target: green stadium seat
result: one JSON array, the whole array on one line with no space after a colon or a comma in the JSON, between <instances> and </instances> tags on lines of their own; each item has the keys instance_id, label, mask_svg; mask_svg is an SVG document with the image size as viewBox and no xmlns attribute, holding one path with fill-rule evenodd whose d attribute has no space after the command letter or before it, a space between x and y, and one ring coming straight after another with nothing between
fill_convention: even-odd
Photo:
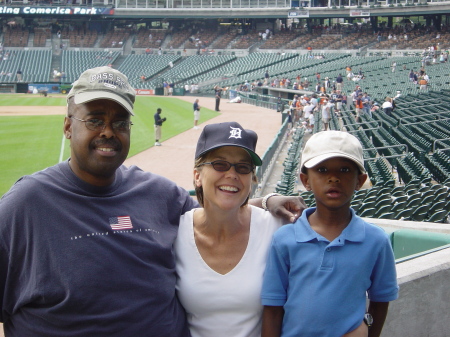
<instances>
[{"instance_id":1,"label":"green stadium seat","mask_svg":"<svg viewBox=\"0 0 450 337\"><path fill-rule=\"evenodd\" d=\"M409 220L411 216L414 211L413 209L405 209L401 211L395 216L396 221L397 220Z\"/></svg>"},{"instance_id":2,"label":"green stadium seat","mask_svg":"<svg viewBox=\"0 0 450 337\"><path fill-rule=\"evenodd\" d=\"M367 208L363 210L359 215L361 217L373 217L375 215L376 211L376 209L374 208Z\"/></svg>"},{"instance_id":3,"label":"green stadium seat","mask_svg":"<svg viewBox=\"0 0 450 337\"><path fill-rule=\"evenodd\" d=\"M388 213L384 213L377 217L380 219L395 219L395 214L391 212L386 212Z\"/></svg>"},{"instance_id":4,"label":"green stadium seat","mask_svg":"<svg viewBox=\"0 0 450 337\"><path fill-rule=\"evenodd\" d=\"M427 219L424 221L428 222L432 222L439 223L444 221L447 217L449 213L449 212L445 210L442 210L435 213Z\"/></svg>"}]
</instances>

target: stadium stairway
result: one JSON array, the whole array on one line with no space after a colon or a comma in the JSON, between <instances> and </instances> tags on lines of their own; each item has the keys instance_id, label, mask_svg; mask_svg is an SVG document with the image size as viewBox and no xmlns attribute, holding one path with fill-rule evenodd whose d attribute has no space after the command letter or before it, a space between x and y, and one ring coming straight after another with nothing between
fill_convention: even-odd
<instances>
[{"instance_id":1,"label":"stadium stairway","mask_svg":"<svg viewBox=\"0 0 450 337\"><path fill-rule=\"evenodd\" d=\"M113 64L113 68L116 69L120 69L121 64L123 63L127 56L125 55L120 55L120 56L116 58Z\"/></svg>"},{"instance_id":2,"label":"stadium stairway","mask_svg":"<svg viewBox=\"0 0 450 337\"><path fill-rule=\"evenodd\" d=\"M54 69L61 69L61 54L58 55L54 53L52 55L52 60L51 67L52 71ZM49 78L50 82L52 79L53 81L52 74L49 74Z\"/></svg>"},{"instance_id":3,"label":"stadium stairway","mask_svg":"<svg viewBox=\"0 0 450 337\"><path fill-rule=\"evenodd\" d=\"M132 53L133 44L133 40L134 39L130 38L125 42L125 45L123 49L123 55L128 55Z\"/></svg>"}]
</instances>

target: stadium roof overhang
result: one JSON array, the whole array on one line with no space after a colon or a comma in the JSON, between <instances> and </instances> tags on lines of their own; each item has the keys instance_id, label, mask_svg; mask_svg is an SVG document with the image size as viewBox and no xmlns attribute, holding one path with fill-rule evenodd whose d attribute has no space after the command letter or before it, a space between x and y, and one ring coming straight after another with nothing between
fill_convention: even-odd
<instances>
[{"instance_id":1,"label":"stadium roof overhang","mask_svg":"<svg viewBox=\"0 0 450 337\"><path fill-rule=\"evenodd\" d=\"M213 8L203 9L196 8L164 9L128 8L115 8L115 18L155 18L178 19L192 19L237 18L287 18L289 12L297 9L275 8L266 8L256 9L252 8L232 9L217 9ZM440 5L431 4L422 6L392 7L376 7L372 8L368 7L358 8L355 7L342 9L340 8L333 9L329 8L304 8L300 10L308 13L308 18L340 18L359 17L353 13L359 10L361 13L360 17L379 16L392 16L396 17L403 16L418 16L434 14L450 14L450 4Z\"/></svg>"},{"instance_id":2,"label":"stadium roof overhang","mask_svg":"<svg viewBox=\"0 0 450 337\"><path fill-rule=\"evenodd\" d=\"M249 19L258 18L262 19L295 17L300 18L341 18L378 16L385 17L391 16L395 17L450 14L450 2L437 2L414 6L372 7L364 6L359 8L355 6L342 8L326 8L322 7L300 8L197 8L130 8L116 7L96 8L47 6L49 7L0 6L0 17L18 16L37 17L61 17L79 19L85 17L107 19L209 19ZM299 14L293 17L291 14Z\"/></svg>"}]
</instances>

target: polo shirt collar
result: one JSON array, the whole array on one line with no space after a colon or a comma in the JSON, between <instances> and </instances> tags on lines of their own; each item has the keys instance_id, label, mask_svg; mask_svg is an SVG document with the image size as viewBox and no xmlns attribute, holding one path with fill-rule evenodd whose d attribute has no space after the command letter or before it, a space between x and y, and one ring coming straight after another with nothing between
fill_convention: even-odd
<instances>
[{"instance_id":1,"label":"polo shirt collar","mask_svg":"<svg viewBox=\"0 0 450 337\"><path fill-rule=\"evenodd\" d=\"M297 242L306 242L311 241L315 239L320 241L321 236L312 229L308 220L308 218L317 208L309 208L304 210L301 216L294 224L294 228L295 238ZM351 221L338 238L344 239L342 241L362 242L365 236L365 232L364 221L359 217L356 214L352 208L350 208L351 214Z\"/></svg>"}]
</instances>

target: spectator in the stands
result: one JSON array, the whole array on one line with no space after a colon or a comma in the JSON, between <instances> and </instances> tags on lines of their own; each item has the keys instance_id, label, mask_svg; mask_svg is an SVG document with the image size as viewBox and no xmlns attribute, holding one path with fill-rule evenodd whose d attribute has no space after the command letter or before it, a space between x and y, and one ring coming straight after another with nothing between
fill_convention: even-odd
<instances>
[{"instance_id":1,"label":"spectator in the stands","mask_svg":"<svg viewBox=\"0 0 450 337\"><path fill-rule=\"evenodd\" d=\"M371 97L366 93L368 92L364 92L362 99L363 103L363 113L371 116L372 117L370 113L371 103Z\"/></svg>"},{"instance_id":2,"label":"spectator in the stands","mask_svg":"<svg viewBox=\"0 0 450 337\"><path fill-rule=\"evenodd\" d=\"M337 90L336 93L336 99L335 97L336 105L336 111L340 117L343 103L343 96L340 90Z\"/></svg>"},{"instance_id":3,"label":"spectator in the stands","mask_svg":"<svg viewBox=\"0 0 450 337\"><path fill-rule=\"evenodd\" d=\"M318 82L315 87L315 92L320 93L321 91L321 84Z\"/></svg>"},{"instance_id":4,"label":"spectator in the stands","mask_svg":"<svg viewBox=\"0 0 450 337\"><path fill-rule=\"evenodd\" d=\"M18 82L22 82L22 72L19 68L16 73L16 77Z\"/></svg>"},{"instance_id":5,"label":"spectator in the stands","mask_svg":"<svg viewBox=\"0 0 450 337\"><path fill-rule=\"evenodd\" d=\"M305 77L305 79L303 83L303 86L306 90L309 86L309 82L307 77Z\"/></svg>"},{"instance_id":6,"label":"spectator in the stands","mask_svg":"<svg viewBox=\"0 0 450 337\"><path fill-rule=\"evenodd\" d=\"M378 111L380 108L378 103L376 102L374 102L371 108L371 114L378 112Z\"/></svg>"},{"instance_id":7,"label":"spectator in the stands","mask_svg":"<svg viewBox=\"0 0 450 337\"><path fill-rule=\"evenodd\" d=\"M348 107L349 102L348 100L348 96L346 92L343 92L342 95L342 105L346 107L347 109Z\"/></svg>"},{"instance_id":8,"label":"spectator in the stands","mask_svg":"<svg viewBox=\"0 0 450 337\"><path fill-rule=\"evenodd\" d=\"M339 74L336 79L336 89L338 90L342 90L343 83L343 79L341 74L339 72Z\"/></svg>"},{"instance_id":9,"label":"spectator in the stands","mask_svg":"<svg viewBox=\"0 0 450 337\"><path fill-rule=\"evenodd\" d=\"M392 117L392 109L393 111L392 98L390 97L386 97L385 101L382 105L383 112L387 115L391 117Z\"/></svg>"},{"instance_id":10,"label":"spectator in the stands","mask_svg":"<svg viewBox=\"0 0 450 337\"><path fill-rule=\"evenodd\" d=\"M426 90L427 88L428 82L425 78L424 76L419 80L420 90Z\"/></svg>"},{"instance_id":11,"label":"spectator in the stands","mask_svg":"<svg viewBox=\"0 0 450 337\"><path fill-rule=\"evenodd\" d=\"M363 94L359 93L356 99L355 103L356 121L358 123L362 122L361 121L361 117L364 113L363 109L364 107L363 102L362 95Z\"/></svg>"}]
</instances>

